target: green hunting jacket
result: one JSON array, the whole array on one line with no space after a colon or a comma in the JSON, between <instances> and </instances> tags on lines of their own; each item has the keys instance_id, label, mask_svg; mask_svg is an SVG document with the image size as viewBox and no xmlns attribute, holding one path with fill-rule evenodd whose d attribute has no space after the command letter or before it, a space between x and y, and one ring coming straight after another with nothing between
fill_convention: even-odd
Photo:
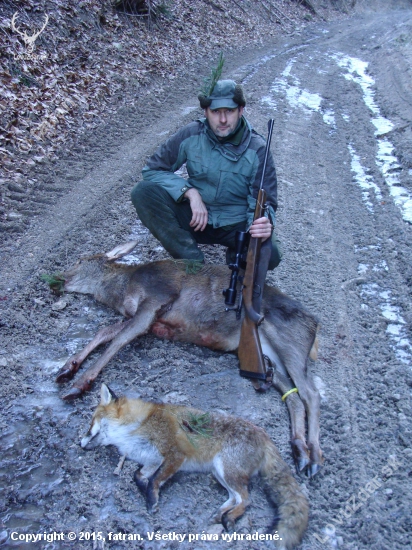
<instances>
[{"instance_id":1,"label":"green hunting jacket","mask_svg":"<svg viewBox=\"0 0 412 550\"><path fill-rule=\"evenodd\" d=\"M186 200L183 196L188 187L194 187L199 191L208 211L208 223L217 228L230 226L246 220L248 229L252 222L264 162L265 140L253 130L249 122L245 119L246 127L239 145L220 142L210 128L206 119L201 119L186 125L168 139L148 161L142 172L144 180L163 186L175 201ZM269 206L269 216L274 224L277 202L277 179L272 155L269 154L266 169L264 187L267 194L267 202ZM174 173L185 164L189 177L188 181Z\"/></svg>"}]
</instances>

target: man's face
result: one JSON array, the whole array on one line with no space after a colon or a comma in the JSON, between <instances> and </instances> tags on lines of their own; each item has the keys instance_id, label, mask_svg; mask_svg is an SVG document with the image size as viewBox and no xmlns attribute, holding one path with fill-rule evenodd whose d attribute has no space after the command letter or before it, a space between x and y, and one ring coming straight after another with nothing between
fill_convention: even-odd
<instances>
[{"instance_id":1,"label":"man's face","mask_svg":"<svg viewBox=\"0 0 412 550\"><path fill-rule=\"evenodd\" d=\"M232 109L228 108L221 108L213 110L209 108L205 109L205 115L213 132L218 138L222 138L226 137L235 130L240 119L243 113L243 107L242 107Z\"/></svg>"}]
</instances>

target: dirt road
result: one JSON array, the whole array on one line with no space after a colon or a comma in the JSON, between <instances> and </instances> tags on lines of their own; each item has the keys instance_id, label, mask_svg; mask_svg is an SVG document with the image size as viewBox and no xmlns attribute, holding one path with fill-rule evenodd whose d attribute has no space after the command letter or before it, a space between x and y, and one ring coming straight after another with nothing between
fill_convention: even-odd
<instances>
[{"instance_id":1,"label":"dirt road","mask_svg":"<svg viewBox=\"0 0 412 550\"><path fill-rule=\"evenodd\" d=\"M310 524L301 548L400 549L412 547L411 507L412 443L411 419L412 149L412 9L360 13L347 21L314 25L263 48L229 60L227 74L244 84L248 96L247 116L261 133L265 133L267 120L273 116L276 126L272 147L278 170L280 202L276 227L285 251L283 263L268 280L299 300L320 318L322 325L319 361L310 365L322 395L321 438L325 459L324 469L312 481L300 480L311 503ZM108 366L89 395L71 404L63 403L53 375L72 352L82 347L98 328L120 318L88 297L66 295L61 299L51 296L39 275L63 270L82 254L104 251L137 235L140 241L133 258L138 262L166 257L163 249L139 226L128 196L148 155L171 132L199 115L195 99L197 87L186 80L170 89L167 107L150 100L122 112L85 145L80 144L76 156L52 167L56 196L33 221L29 232L1 246L0 304L2 309L0 359L2 404L1 541L9 548L185 548L264 548L265 542L205 542L201 534L211 533L209 516L225 501L225 492L209 475L179 474L162 491L159 514L150 517L132 480L133 464L126 462L120 476L112 475L119 456L110 447L86 453L79 448L79 438L86 430L102 379L118 392L227 411L250 419L267 430L292 468L289 441L289 418L277 392L257 396L249 383L237 375L237 358L186 345L162 342L149 335L124 349ZM251 506L237 526L237 534L253 533L269 524L272 512L257 480L251 488ZM64 532L65 540L26 544L18 535ZM148 533L198 534L198 540L150 542ZM109 541L109 533L141 534L143 541ZM223 254L216 248L208 248L208 262L222 262ZM38 172L38 180L50 181L47 167ZM87 534L100 532L106 541L92 541ZM68 541L68 532L77 532L77 542ZM50 197L50 184L45 183L45 196Z\"/></svg>"}]
</instances>

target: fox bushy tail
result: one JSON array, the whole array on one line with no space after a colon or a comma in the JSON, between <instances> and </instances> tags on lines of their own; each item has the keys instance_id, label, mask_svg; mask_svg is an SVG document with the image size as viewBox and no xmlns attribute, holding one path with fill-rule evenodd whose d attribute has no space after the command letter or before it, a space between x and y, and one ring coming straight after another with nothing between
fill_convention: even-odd
<instances>
[{"instance_id":1,"label":"fox bushy tail","mask_svg":"<svg viewBox=\"0 0 412 550\"><path fill-rule=\"evenodd\" d=\"M308 520L309 505L306 498L294 477L291 475L290 470L279 454L274 445L270 444L266 448L264 461L261 472L267 487L269 497L277 507L278 513L271 527L272 532L277 531L280 539L277 544L278 550L282 549L289 550L296 547L300 542L307 526Z\"/></svg>"}]
</instances>

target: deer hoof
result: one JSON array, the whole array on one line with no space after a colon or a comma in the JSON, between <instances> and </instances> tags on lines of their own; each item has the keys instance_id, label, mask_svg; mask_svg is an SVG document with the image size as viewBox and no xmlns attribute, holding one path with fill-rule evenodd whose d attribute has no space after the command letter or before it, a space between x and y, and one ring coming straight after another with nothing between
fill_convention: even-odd
<instances>
[{"instance_id":1,"label":"deer hoof","mask_svg":"<svg viewBox=\"0 0 412 550\"><path fill-rule=\"evenodd\" d=\"M58 373L58 374L55 380L58 383L63 383L69 381L74 375L73 371L68 368L63 367Z\"/></svg>"},{"instance_id":2,"label":"deer hoof","mask_svg":"<svg viewBox=\"0 0 412 550\"><path fill-rule=\"evenodd\" d=\"M306 444L300 439L297 438L292 440L291 444L292 446L292 452L297 471L299 475L307 469L311 462Z\"/></svg>"},{"instance_id":3,"label":"deer hoof","mask_svg":"<svg viewBox=\"0 0 412 550\"><path fill-rule=\"evenodd\" d=\"M299 474L303 473L301 472L306 472L310 464L309 458L307 457L302 457L297 460L296 465L298 473Z\"/></svg>"},{"instance_id":4,"label":"deer hoof","mask_svg":"<svg viewBox=\"0 0 412 550\"><path fill-rule=\"evenodd\" d=\"M313 477L321 470L322 466L318 464L313 463L309 465L306 471L308 477L311 478Z\"/></svg>"},{"instance_id":5,"label":"deer hoof","mask_svg":"<svg viewBox=\"0 0 412 550\"><path fill-rule=\"evenodd\" d=\"M66 401L71 401L80 397L83 393L84 392L80 389L76 387L72 387L70 391L63 396L62 399Z\"/></svg>"}]
</instances>

